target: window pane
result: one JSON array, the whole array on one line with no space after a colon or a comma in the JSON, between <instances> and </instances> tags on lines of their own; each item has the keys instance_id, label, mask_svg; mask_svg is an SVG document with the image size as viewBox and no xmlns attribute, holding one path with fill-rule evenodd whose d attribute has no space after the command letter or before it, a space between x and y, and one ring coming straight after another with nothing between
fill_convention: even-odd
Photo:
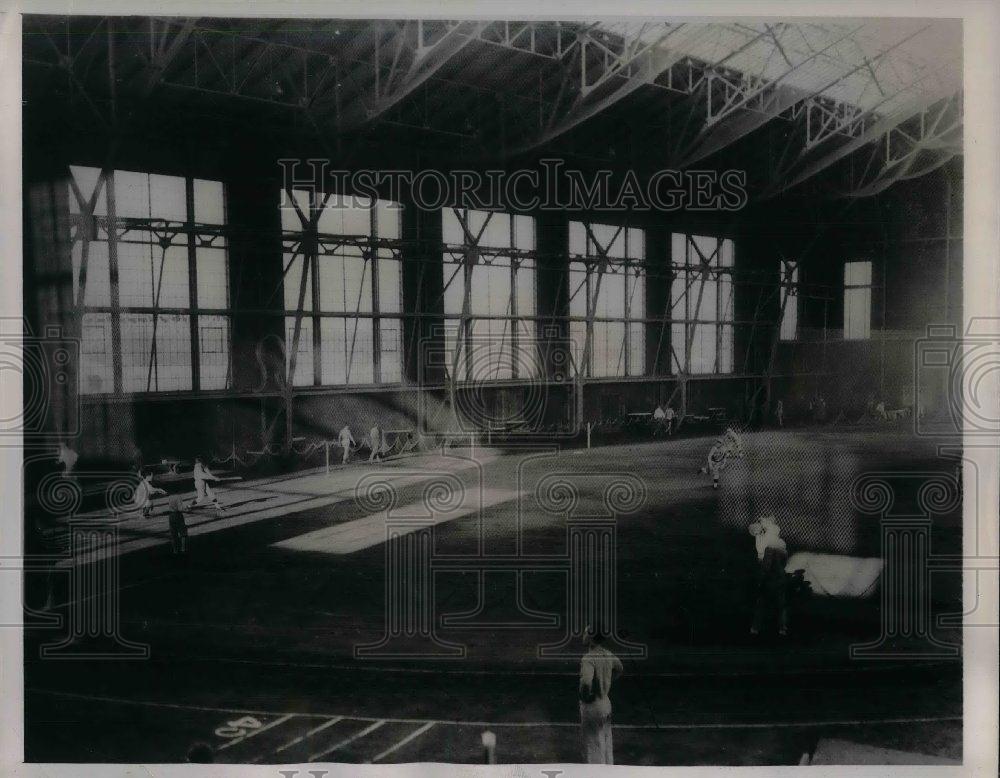
<instances>
[{"instance_id":1,"label":"window pane","mask_svg":"<svg viewBox=\"0 0 1000 778\"><path fill-rule=\"evenodd\" d=\"M300 295L302 303L302 310L312 311L312 291L307 275L304 293L302 289L303 273L306 267L304 260L301 256L294 257L289 254L284 254L284 260L286 267L291 264L284 278L284 294L285 310L294 311L299 309Z\"/></svg>"},{"instance_id":2,"label":"window pane","mask_svg":"<svg viewBox=\"0 0 1000 778\"><path fill-rule=\"evenodd\" d=\"M344 320L345 336L343 346L343 352L345 356L346 374L346 384L369 384L374 382L373 353L373 323L371 319L365 318L350 318ZM324 342L324 357L326 352ZM326 371L324 365L324 376Z\"/></svg>"},{"instance_id":3,"label":"window pane","mask_svg":"<svg viewBox=\"0 0 1000 778\"><path fill-rule=\"evenodd\" d=\"M720 330L719 355L719 373L733 373L734 332L734 329L732 325L721 325Z\"/></svg>"},{"instance_id":4,"label":"window pane","mask_svg":"<svg viewBox=\"0 0 1000 778\"><path fill-rule=\"evenodd\" d=\"M225 249L199 248L196 251L197 263L197 284L198 308L217 308L222 309L228 307L228 282L227 257Z\"/></svg>"},{"instance_id":5,"label":"window pane","mask_svg":"<svg viewBox=\"0 0 1000 778\"><path fill-rule=\"evenodd\" d=\"M378 226L378 238L395 240L401 238L401 225L402 209L398 204L383 200L378 200L376 203Z\"/></svg>"},{"instance_id":6,"label":"window pane","mask_svg":"<svg viewBox=\"0 0 1000 778\"><path fill-rule=\"evenodd\" d=\"M108 259L108 244L102 241L89 241L86 274L86 286L84 296L84 304L90 306L111 306L110 287L110 275ZM79 278L81 270L83 249L82 243L77 242L72 249L74 302L79 303Z\"/></svg>"},{"instance_id":7,"label":"window pane","mask_svg":"<svg viewBox=\"0 0 1000 778\"><path fill-rule=\"evenodd\" d=\"M536 281L535 266L534 260L523 259L516 271L517 303L517 310L518 316L529 317L535 314Z\"/></svg>"},{"instance_id":8,"label":"window pane","mask_svg":"<svg viewBox=\"0 0 1000 778\"><path fill-rule=\"evenodd\" d=\"M119 243L117 247L117 257L119 284L119 301L121 306L149 307L153 306L153 270L152 245L140 243Z\"/></svg>"},{"instance_id":9,"label":"window pane","mask_svg":"<svg viewBox=\"0 0 1000 778\"><path fill-rule=\"evenodd\" d=\"M296 350L296 363L292 380L293 386L307 386L313 384L313 358L312 319L302 318L300 326L300 332L297 349L294 349L295 339L296 317L286 317L285 321L286 329L285 351L286 355L286 372L290 372L291 354Z\"/></svg>"},{"instance_id":10,"label":"window pane","mask_svg":"<svg viewBox=\"0 0 1000 778\"><path fill-rule=\"evenodd\" d=\"M180 390L191 388L191 355L189 317L185 315L161 315L131 313L121 315L122 367L123 392L136 392ZM154 329L156 347L154 356Z\"/></svg>"},{"instance_id":11,"label":"window pane","mask_svg":"<svg viewBox=\"0 0 1000 778\"><path fill-rule=\"evenodd\" d=\"M585 316L587 312L587 280L586 265L582 262L571 262L569 275L570 297L570 314L573 316Z\"/></svg>"},{"instance_id":12,"label":"window pane","mask_svg":"<svg viewBox=\"0 0 1000 778\"><path fill-rule=\"evenodd\" d=\"M532 217L519 215L514 217L514 225L515 233L514 242L517 249L524 251L534 251L536 246L535 229L535 219Z\"/></svg>"},{"instance_id":13,"label":"window pane","mask_svg":"<svg viewBox=\"0 0 1000 778\"><path fill-rule=\"evenodd\" d=\"M687 265L687 239L686 235L678 233L672 233L671 248L671 263L677 265Z\"/></svg>"},{"instance_id":14,"label":"window pane","mask_svg":"<svg viewBox=\"0 0 1000 778\"><path fill-rule=\"evenodd\" d=\"M586 335L586 326L585 322L577 321L570 322L570 338L572 343L574 364L577 370L581 370L583 365L585 339Z\"/></svg>"},{"instance_id":15,"label":"window pane","mask_svg":"<svg viewBox=\"0 0 1000 778\"><path fill-rule=\"evenodd\" d=\"M487 221L485 229L479 243L479 246L497 248L508 248L512 247L511 232L511 217L504 213L486 213L483 218Z\"/></svg>"},{"instance_id":16,"label":"window pane","mask_svg":"<svg viewBox=\"0 0 1000 778\"><path fill-rule=\"evenodd\" d=\"M845 265L845 285L860 286L867 286L871 285L871 262L847 262Z\"/></svg>"},{"instance_id":17,"label":"window pane","mask_svg":"<svg viewBox=\"0 0 1000 778\"><path fill-rule=\"evenodd\" d=\"M690 264L696 266L707 260L713 266L719 264L719 259L716 254L719 247L719 242L717 238L696 235L691 237Z\"/></svg>"},{"instance_id":18,"label":"window pane","mask_svg":"<svg viewBox=\"0 0 1000 778\"><path fill-rule=\"evenodd\" d=\"M188 254L186 246L172 246L165 251L158 247L153 247L153 297L159 308L189 308L190 292L188 274Z\"/></svg>"},{"instance_id":19,"label":"window pane","mask_svg":"<svg viewBox=\"0 0 1000 778\"><path fill-rule=\"evenodd\" d=\"M215 225L225 224L225 201L223 183L216 181L210 181L198 179L194 179L193 183L194 207L195 211L194 218L196 222ZM294 209L291 215L295 216Z\"/></svg>"},{"instance_id":20,"label":"window pane","mask_svg":"<svg viewBox=\"0 0 1000 778\"><path fill-rule=\"evenodd\" d=\"M402 320L396 319L381 319L379 323L380 341L380 374L379 378L382 383L397 383L401 381L402 375L402 353L401 342Z\"/></svg>"},{"instance_id":21,"label":"window pane","mask_svg":"<svg viewBox=\"0 0 1000 778\"><path fill-rule=\"evenodd\" d=\"M156 355L155 368L155 382L152 389L158 391L170 391L187 390L192 388L191 342L190 319L189 315L161 314L156 317L155 328Z\"/></svg>"},{"instance_id":22,"label":"window pane","mask_svg":"<svg viewBox=\"0 0 1000 778\"><path fill-rule=\"evenodd\" d=\"M734 251L733 242L728 239L722 240L721 249L721 266L726 267L732 267L734 264Z\"/></svg>"},{"instance_id":23,"label":"window pane","mask_svg":"<svg viewBox=\"0 0 1000 778\"><path fill-rule=\"evenodd\" d=\"M587 237L586 230L582 222L572 221L569 224L569 253L572 255L578 255L582 256L587 254Z\"/></svg>"},{"instance_id":24,"label":"window pane","mask_svg":"<svg viewBox=\"0 0 1000 778\"><path fill-rule=\"evenodd\" d=\"M633 323L629 325L629 357L628 374L634 376L645 374L645 325L640 323Z\"/></svg>"},{"instance_id":25,"label":"window pane","mask_svg":"<svg viewBox=\"0 0 1000 778\"><path fill-rule=\"evenodd\" d=\"M227 316L203 315L198 317L200 368L200 384L202 389L212 390L229 388L229 320Z\"/></svg>"},{"instance_id":26,"label":"window pane","mask_svg":"<svg viewBox=\"0 0 1000 778\"><path fill-rule=\"evenodd\" d=\"M378 293L379 297L379 311L386 313L398 313L401 309L401 261L393 259L380 258L378 271L379 281Z\"/></svg>"},{"instance_id":27,"label":"window pane","mask_svg":"<svg viewBox=\"0 0 1000 778\"><path fill-rule=\"evenodd\" d=\"M442 209L442 220L443 242L452 245L461 245L465 243L464 233L458 215L454 209L450 208Z\"/></svg>"},{"instance_id":28,"label":"window pane","mask_svg":"<svg viewBox=\"0 0 1000 778\"><path fill-rule=\"evenodd\" d=\"M845 266L844 329L844 339L866 339L870 337L871 303L871 262L847 262Z\"/></svg>"},{"instance_id":29,"label":"window pane","mask_svg":"<svg viewBox=\"0 0 1000 778\"><path fill-rule=\"evenodd\" d=\"M465 282L463 265L456 262L450 262L446 259L444 263L444 309L446 314L459 315L463 310Z\"/></svg>"},{"instance_id":30,"label":"window pane","mask_svg":"<svg viewBox=\"0 0 1000 778\"><path fill-rule=\"evenodd\" d=\"M150 216L149 176L144 173L125 171L114 171L114 194L116 215L120 218L146 218Z\"/></svg>"},{"instance_id":31,"label":"window pane","mask_svg":"<svg viewBox=\"0 0 1000 778\"><path fill-rule=\"evenodd\" d=\"M310 195L309 191L294 189L290 195L286 189L281 191L279 200L281 215L282 229L290 231L301 231L303 227L302 218L299 214L299 210L307 220L310 215ZM196 216L198 211L196 199Z\"/></svg>"},{"instance_id":32,"label":"window pane","mask_svg":"<svg viewBox=\"0 0 1000 778\"><path fill-rule=\"evenodd\" d=\"M349 313L372 312L371 271L371 262L353 257L345 257L343 265L343 276L344 280L343 291L344 299L343 310ZM323 300L323 290L321 285L321 300ZM321 306L325 308L325 303Z\"/></svg>"},{"instance_id":33,"label":"window pane","mask_svg":"<svg viewBox=\"0 0 1000 778\"><path fill-rule=\"evenodd\" d=\"M628 257L636 259L645 259L644 230L637 228L628 228Z\"/></svg>"},{"instance_id":34,"label":"window pane","mask_svg":"<svg viewBox=\"0 0 1000 778\"><path fill-rule=\"evenodd\" d=\"M110 313L87 313L82 317L80 375L80 393L87 394L113 392L113 369Z\"/></svg>"},{"instance_id":35,"label":"window pane","mask_svg":"<svg viewBox=\"0 0 1000 778\"><path fill-rule=\"evenodd\" d=\"M782 261L779 266L781 289L781 321L779 337L783 340L794 340L797 336L798 298L796 285L798 277L797 263L791 262L786 263Z\"/></svg>"},{"instance_id":36,"label":"window pane","mask_svg":"<svg viewBox=\"0 0 1000 778\"><path fill-rule=\"evenodd\" d=\"M187 211L185 185L185 179L181 177L151 174L149 177L150 213L153 218L182 222L187 221Z\"/></svg>"}]
</instances>

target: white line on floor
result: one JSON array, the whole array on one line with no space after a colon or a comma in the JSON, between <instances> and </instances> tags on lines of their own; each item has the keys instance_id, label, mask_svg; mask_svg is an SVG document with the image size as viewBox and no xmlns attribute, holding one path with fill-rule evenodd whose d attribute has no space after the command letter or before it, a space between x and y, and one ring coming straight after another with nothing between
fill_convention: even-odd
<instances>
[{"instance_id":1,"label":"white line on floor","mask_svg":"<svg viewBox=\"0 0 1000 778\"><path fill-rule=\"evenodd\" d=\"M827 726L844 726L888 724L926 723L964 720L962 716L932 716L928 717L904 717L873 719L842 719L838 720L732 723L716 723L628 724L614 724L614 729L645 730L795 728L807 728ZM84 700L170 709L251 715L301 717L326 719L336 714L296 712L291 713L254 709L228 708L137 700L45 690L25 689L26 693L31 693ZM365 722L420 724L430 723L444 725L521 728L544 727L579 727L579 721L561 722L551 721L517 722L497 722L400 718L378 718L355 715L348 715L340 717Z\"/></svg>"},{"instance_id":2,"label":"white line on floor","mask_svg":"<svg viewBox=\"0 0 1000 778\"><path fill-rule=\"evenodd\" d=\"M279 725L291 719L297 715L296 713L290 713L283 716L257 729L253 730L242 736L229 741L218 747L220 751L245 741L261 733Z\"/></svg>"},{"instance_id":3,"label":"white line on floor","mask_svg":"<svg viewBox=\"0 0 1000 778\"><path fill-rule=\"evenodd\" d=\"M390 747L376 756L372 758L371 762L378 762L396 751L403 746L407 744L426 732L434 726L438 722L432 721L425 724L413 731Z\"/></svg>"},{"instance_id":4,"label":"white line on floor","mask_svg":"<svg viewBox=\"0 0 1000 778\"><path fill-rule=\"evenodd\" d=\"M372 724L351 736L341 741L331 748L325 750L309 756L308 761L311 762L317 761L322 757L327 756L378 729L386 723L386 720L377 720Z\"/></svg>"},{"instance_id":5,"label":"white line on floor","mask_svg":"<svg viewBox=\"0 0 1000 778\"><path fill-rule=\"evenodd\" d=\"M305 740L335 724L343 720L343 716L334 716L329 720L320 725L309 730L304 734L299 736L275 749L272 753L277 754ZM263 758L262 754L251 761L256 762Z\"/></svg>"}]
</instances>

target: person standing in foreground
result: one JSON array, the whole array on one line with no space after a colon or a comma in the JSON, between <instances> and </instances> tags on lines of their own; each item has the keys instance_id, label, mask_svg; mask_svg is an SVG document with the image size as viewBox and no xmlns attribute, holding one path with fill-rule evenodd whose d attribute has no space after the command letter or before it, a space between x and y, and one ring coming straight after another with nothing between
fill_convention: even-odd
<instances>
[{"instance_id":1,"label":"person standing in foreground","mask_svg":"<svg viewBox=\"0 0 1000 778\"><path fill-rule=\"evenodd\" d=\"M604 636L600 629L587 628L583 638L587 651L581 659L579 689L578 693L582 732L587 763L614 765L611 718L612 708L609 696L612 681L622 673L624 668L620 659L603 646Z\"/></svg>"},{"instance_id":2,"label":"person standing in foreground","mask_svg":"<svg viewBox=\"0 0 1000 778\"><path fill-rule=\"evenodd\" d=\"M343 455L342 464L347 465L351 446L356 444L349 426L345 424L338 434L338 440L339 444L343 449Z\"/></svg>"}]
</instances>

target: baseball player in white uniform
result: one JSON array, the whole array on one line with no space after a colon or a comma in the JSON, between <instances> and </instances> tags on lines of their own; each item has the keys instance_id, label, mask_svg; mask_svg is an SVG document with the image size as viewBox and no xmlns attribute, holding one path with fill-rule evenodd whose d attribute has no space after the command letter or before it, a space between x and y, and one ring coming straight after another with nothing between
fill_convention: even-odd
<instances>
[{"instance_id":1,"label":"baseball player in white uniform","mask_svg":"<svg viewBox=\"0 0 1000 778\"><path fill-rule=\"evenodd\" d=\"M743 454L743 445L742 440L732 428L727 428L723 435L717 439L709 452L706 466L699 470L700 474L711 474L713 482L713 488L718 489L720 474L732 460L742 458Z\"/></svg>"},{"instance_id":2,"label":"baseball player in white uniform","mask_svg":"<svg viewBox=\"0 0 1000 778\"><path fill-rule=\"evenodd\" d=\"M609 696L612 681L624 672L621 660L603 646L603 634L598 630L588 628L583 638L587 651L581 660L578 698L582 733L587 763L614 765L611 719L612 708Z\"/></svg>"},{"instance_id":3,"label":"baseball player in white uniform","mask_svg":"<svg viewBox=\"0 0 1000 778\"><path fill-rule=\"evenodd\" d=\"M151 513L153 505L152 497L155 495L166 495L166 491L152 485L152 474L140 474L140 480L135 490L133 498L133 506L135 510L139 511L144 518L148 518Z\"/></svg>"},{"instance_id":4,"label":"baseball player in white uniform","mask_svg":"<svg viewBox=\"0 0 1000 778\"><path fill-rule=\"evenodd\" d=\"M376 423L371 429L369 435L369 439L371 450L368 462L382 461L382 453L383 447L382 432Z\"/></svg>"},{"instance_id":5,"label":"baseball player in white uniform","mask_svg":"<svg viewBox=\"0 0 1000 778\"><path fill-rule=\"evenodd\" d=\"M219 477L215 475L205 466L200 457L196 457L193 474L197 496L191 506L202 505L208 502L221 512L225 511L208 482L212 481L220 481Z\"/></svg>"},{"instance_id":6,"label":"baseball player in white uniform","mask_svg":"<svg viewBox=\"0 0 1000 778\"><path fill-rule=\"evenodd\" d=\"M343 455L342 464L346 465L348 462L351 446L357 444L348 425L344 425L338 433L338 442L343 450Z\"/></svg>"}]
</instances>

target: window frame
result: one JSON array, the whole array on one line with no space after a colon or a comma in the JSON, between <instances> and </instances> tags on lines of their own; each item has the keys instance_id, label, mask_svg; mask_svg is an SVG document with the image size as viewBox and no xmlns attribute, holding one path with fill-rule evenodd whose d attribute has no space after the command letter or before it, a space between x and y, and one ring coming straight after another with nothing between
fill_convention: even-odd
<instances>
[{"instance_id":1,"label":"window frame","mask_svg":"<svg viewBox=\"0 0 1000 778\"><path fill-rule=\"evenodd\" d=\"M782 259L779 262L779 274L780 302L779 341L784 342L793 342L799 340L799 302L800 298L799 261ZM790 310L789 305L793 306Z\"/></svg>"},{"instance_id":2,"label":"window frame","mask_svg":"<svg viewBox=\"0 0 1000 778\"><path fill-rule=\"evenodd\" d=\"M442 232L442 303L445 349L448 358L447 373L457 385L486 382L491 383L531 380L540 376L542 371L541 358L537 348L538 298L538 226L536 217L508 211L448 206L441 208ZM493 266L510 268L506 286L507 314L474 313L470 309L476 267L483 265ZM500 322L504 323L504 337L510 337L509 351L502 344L500 352L510 362L496 361L496 374L492 379L469 373L479 361L474 351L483 346L476 342L481 335L474 333L478 322ZM507 245L491 245L483 242L493 221L498 218L507 221ZM464 237L461 243L448 242L444 222L450 212L457 221ZM519 300L525 270L529 272L531 312L520 311ZM523 219L529 220L531 233L530 249L521 248L518 223ZM463 308L457 312L448 308L453 284L459 284ZM472 213L486 215L475 236L469 222ZM492 332L488 343L490 359L492 355ZM499 373L502 367L506 373L501 377Z\"/></svg>"},{"instance_id":3,"label":"window frame","mask_svg":"<svg viewBox=\"0 0 1000 778\"><path fill-rule=\"evenodd\" d=\"M735 241L727 236L697 234L686 232L670 232L671 272L670 299L671 321L671 373L678 375L735 375L735 280L736 248ZM707 327L713 328L715 341L713 366L711 370L691 371L691 357L698 328ZM711 277L716 289L715 318L700 318L704 286ZM674 335L681 327L684 335L683 363L679 360ZM706 258L697 243L699 241L715 241L715 249ZM692 289L700 279L701 283L693 317L690 304ZM684 261L674 255L677 239L684 239ZM675 308L683 300L683 317L677 318ZM680 283L683 277L684 287L679 296L673 285ZM723 354L728 354L728 369L723 369ZM728 342L723 349L723 339L728 332ZM729 291L728 300L724 296L726 287ZM726 265L727 247L729 259Z\"/></svg>"},{"instance_id":4,"label":"window frame","mask_svg":"<svg viewBox=\"0 0 1000 778\"><path fill-rule=\"evenodd\" d=\"M290 321L300 318L297 303L294 309L288 305L284 288L282 299L282 340L285 352L285 377L294 389L303 390L313 387L355 388L397 386L403 382L403 341L402 204L393 201L305 189L282 189L279 209L293 208L299 223L295 228L282 226L282 286L286 286L294 266L299 263L300 270L294 274L300 283L305 275L307 296L302 302L301 320L298 325L300 342L293 374L292 366ZM349 356L344 359L344 381L324 381L329 372L323 358L338 351L324 346L328 331L323 322L352 319L355 323L352 338L356 340L361 319L369 322L371 330L371 380L351 380L351 372L355 367L354 342ZM368 288L366 303L370 302L370 310L324 310L322 261L334 257L361 263L360 289ZM363 200L369 204L355 209L368 211L368 230L366 235L331 232L320 229L324 214L337 208L330 198L351 202L355 206ZM398 263L395 311L384 311L380 263L383 259ZM379 228L379 214L383 211L396 214L397 225L395 238L382 238ZM300 355L309 353L312 379L299 381ZM397 354L392 376L384 378L383 357L391 353ZM393 330L396 334L393 339L394 349L384 349L384 334ZM295 195L305 196L310 211L307 216ZM302 347L303 324L308 320L307 349ZM359 252L361 256L337 253L345 249ZM379 256L387 250L392 256Z\"/></svg>"},{"instance_id":5,"label":"window frame","mask_svg":"<svg viewBox=\"0 0 1000 778\"><path fill-rule=\"evenodd\" d=\"M872 295L875 287L874 280L874 262L870 260L848 260L844 264L843 340L848 341L863 341L871 339L872 310ZM848 324L854 320L851 316L852 305L850 301L858 299L859 295L866 301L867 314L864 318L863 334L854 334L854 326ZM848 269L851 265L867 267L868 282L863 284L848 283Z\"/></svg>"},{"instance_id":6,"label":"window frame","mask_svg":"<svg viewBox=\"0 0 1000 778\"><path fill-rule=\"evenodd\" d=\"M579 337L573 333L574 325L583 325L584 351L576 355L578 372L586 379L619 379L647 376L646 342L647 338L646 295L648 272L647 236L644 228L627 224L609 224L573 218L569 222L568 266L567 271L570 339L576 342ZM595 325L622 325L622 335L618 361L613 372L604 372L609 364L606 358L600 371L595 371ZM610 267L619 268L622 275L622 314L618 316L598 316L597 306L601 301L603 279ZM574 251L574 224L583 226L583 252ZM573 313L573 302L582 291L585 310L584 316ZM613 231L610 240L603 246L595 233L596 228ZM623 256L607 256L620 237ZM632 253L633 236L641 236L641 253ZM638 344L634 343L636 330L641 333ZM578 283L575 277L583 274L583 280ZM638 300L631 299L638 289ZM610 329L604 326L605 335ZM582 269L573 265L583 265Z\"/></svg>"},{"instance_id":7,"label":"window frame","mask_svg":"<svg viewBox=\"0 0 1000 778\"><path fill-rule=\"evenodd\" d=\"M74 306L79 317L81 337L88 327L102 326L107 334L103 352L85 351L93 356L101 352L111 364L105 366L107 387L92 392L85 387L83 372L79 375L78 390L80 398L141 395L146 396L187 394L230 390L232 383L232 320L227 189L223 181L202 178L189 174L170 174L73 164L69 166L68 194ZM120 215L117 180L120 174L144 176L150 210L152 206L151 179L155 177L184 180L184 218ZM189 379L183 388L159 388L160 358L159 323L162 317L186 318ZM149 290L156 296L149 305L122 302L121 246L149 247L151 270L155 275L156 252L159 248L159 278ZM131 317L152 317L145 389L126 388L126 374L123 323ZM198 303L198 249L220 249L223 258L225 306L205 308ZM207 317L219 317L226 322L224 342L225 374L222 387L203 388L210 373L200 352L201 324ZM159 304L157 298L161 291L169 249L183 249L187 305ZM108 300L100 303L88 303L91 250L94 244L105 244L108 274ZM221 187L221 222L197 222L195 182L204 182ZM81 191L83 171L96 175L90 192ZM79 264L75 255L79 243L80 249Z\"/></svg>"}]
</instances>

